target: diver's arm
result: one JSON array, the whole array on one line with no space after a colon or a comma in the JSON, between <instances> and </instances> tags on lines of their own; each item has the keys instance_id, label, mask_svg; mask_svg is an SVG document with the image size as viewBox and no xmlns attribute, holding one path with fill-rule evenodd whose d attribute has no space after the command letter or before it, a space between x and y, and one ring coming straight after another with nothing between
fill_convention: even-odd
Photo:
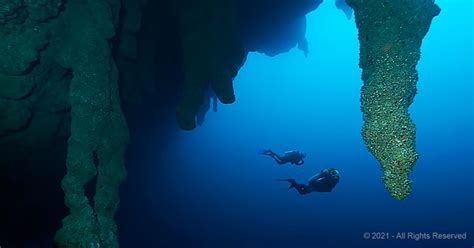
<instances>
[{"instance_id":1,"label":"diver's arm","mask_svg":"<svg viewBox=\"0 0 474 248\"><path fill-rule=\"evenodd\" d=\"M308 181L311 181L309 182L313 181L317 181L321 179L322 177L321 173L319 173L311 177Z\"/></svg>"},{"instance_id":2,"label":"diver's arm","mask_svg":"<svg viewBox=\"0 0 474 248\"><path fill-rule=\"evenodd\" d=\"M294 164L299 165L300 165L304 164L304 160L302 158L301 160Z\"/></svg>"}]
</instances>

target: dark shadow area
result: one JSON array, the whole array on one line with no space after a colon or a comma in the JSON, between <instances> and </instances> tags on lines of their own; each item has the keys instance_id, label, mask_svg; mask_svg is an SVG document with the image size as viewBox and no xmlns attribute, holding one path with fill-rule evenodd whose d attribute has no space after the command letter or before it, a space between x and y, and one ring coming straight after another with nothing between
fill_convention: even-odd
<instances>
[{"instance_id":1,"label":"dark shadow area","mask_svg":"<svg viewBox=\"0 0 474 248\"><path fill-rule=\"evenodd\" d=\"M64 204L64 194L60 186L61 180L65 173L64 160L65 162L65 143L59 143L52 156L43 156L51 151L47 151L43 154L25 153L23 159L16 159L8 160L2 157L2 163L7 163L0 166L0 194L2 198L0 209L0 245L3 247L36 247L43 248L50 247L56 230L61 226L61 220L65 215L67 210Z\"/></svg>"},{"instance_id":2,"label":"dark shadow area","mask_svg":"<svg viewBox=\"0 0 474 248\"><path fill-rule=\"evenodd\" d=\"M287 52L295 46L305 42L306 22L305 15L314 10L322 3L322 0L307 0L301 1L275 0L263 0L257 1L243 0L238 2L240 25L244 47L249 51L255 51L263 53L270 56L275 56L281 53Z\"/></svg>"}]
</instances>

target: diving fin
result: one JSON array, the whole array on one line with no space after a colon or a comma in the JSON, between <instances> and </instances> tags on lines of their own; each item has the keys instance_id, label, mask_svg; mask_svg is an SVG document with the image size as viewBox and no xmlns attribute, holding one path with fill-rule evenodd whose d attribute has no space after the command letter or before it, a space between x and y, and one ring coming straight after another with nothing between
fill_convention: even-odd
<instances>
[{"instance_id":1,"label":"diving fin","mask_svg":"<svg viewBox=\"0 0 474 248\"><path fill-rule=\"evenodd\" d=\"M269 149L257 149L257 154L264 155L268 155L271 150Z\"/></svg>"},{"instance_id":2,"label":"diving fin","mask_svg":"<svg viewBox=\"0 0 474 248\"><path fill-rule=\"evenodd\" d=\"M285 181L290 183L290 186L287 188L290 189L295 187L294 185L296 184L296 180L294 179L277 179L277 181Z\"/></svg>"}]
</instances>

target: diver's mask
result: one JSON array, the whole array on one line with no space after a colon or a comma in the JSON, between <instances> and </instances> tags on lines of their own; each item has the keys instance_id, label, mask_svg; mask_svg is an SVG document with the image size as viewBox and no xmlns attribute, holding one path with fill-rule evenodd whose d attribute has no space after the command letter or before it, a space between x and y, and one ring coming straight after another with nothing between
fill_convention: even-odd
<instances>
[{"instance_id":1,"label":"diver's mask","mask_svg":"<svg viewBox=\"0 0 474 248\"><path fill-rule=\"evenodd\" d=\"M336 169L331 169L330 171L329 169L329 173L332 177L336 178L339 178L339 171Z\"/></svg>"}]
</instances>

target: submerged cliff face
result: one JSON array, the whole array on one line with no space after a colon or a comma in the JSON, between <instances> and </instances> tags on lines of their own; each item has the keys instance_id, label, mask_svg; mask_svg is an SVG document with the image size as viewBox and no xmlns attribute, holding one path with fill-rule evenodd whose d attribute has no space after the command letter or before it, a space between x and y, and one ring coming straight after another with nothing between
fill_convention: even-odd
<instances>
[{"instance_id":1,"label":"submerged cliff face","mask_svg":"<svg viewBox=\"0 0 474 248\"><path fill-rule=\"evenodd\" d=\"M30 202L46 209L48 204L43 198L50 196L61 197L59 180L64 172L64 159L70 127L70 112L69 87L72 76L69 70L58 65L55 61L57 46L53 45L56 34L57 19L64 7L62 1L31 1L1 0L0 5L0 172L2 183L0 189L5 203L0 211L1 219L1 233L2 245L23 246L25 241L39 239L42 224L45 229L58 228L59 220L47 224L48 218L45 213L39 213L38 209L31 206ZM50 209L63 215L64 210L59 198ZM55 185L47 184L50 180L55 181Z\"/></svg>"},{"instance_id":2,"label":"submerged cliff face","mask_svg":"<svg viewBox=\"0 0 474 248\"><path fill-rule=\"evenodd\" d=\"M176 111L177 124L188 131L196 126L196 115L206 96L205 92L210 87L221 102L232 103L235 99L232 82L248 52L257 51L273 56L297 46L304 52L308 52L305 36L306 23L305 15L319 6L322 0L306 0L302 1L280 0L237 1L229 0L170 0L150 1L121 0L0 0L0 170L12 173L20 169L26 170L59 171L64 178L40 182L62 187L68 213L55 237L56 244L61 247L118 247L114 215L118 205L118 189L126 174L123 160L129 133L122 110L130 110L145 97L157 98L160 105L153 107ZM369 149L381 163L386 187L396 199L404 199L411 190L407 176L418 156L414 147L415 131L407 110L415 94L416 73L415 66L419 58L419 47L432 19L440 10L430 1L369 1L347 0L355 11L361 46L361 66L363 70L362 108L365 122L363 135ZM337 5L350 18L352 13L340 0Z\"/></svg>"},{"instance_id":3,"label":"submerged cliff face","mask_svg":"<svg viewBox=\"0 0 474 248\"><path fill-rule=\"evenodd\" d=\"M34 1L0 1L0 7L0 107L0 145L4 161L12 161L16 158L31 154L38 155L35 151L51 149L61 139L67 138L69 127L68 113L70 108L68 94L71 75L68 70L54 63L55 51L52 47L53 31L56 24L54 20L59 14L62 7L62 1L43 1L47 8L41 8L39 4Z\"/></svg>"}]
</instances>

